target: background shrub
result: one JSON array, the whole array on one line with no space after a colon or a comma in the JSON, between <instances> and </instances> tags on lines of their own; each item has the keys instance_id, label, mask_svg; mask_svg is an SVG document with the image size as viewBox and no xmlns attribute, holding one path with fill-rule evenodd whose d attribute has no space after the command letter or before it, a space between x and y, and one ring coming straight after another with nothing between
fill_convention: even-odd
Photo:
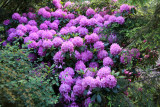
<instances>
[{"instance_id":1,"label":"background shrub","mask_svg":"<svg viewBox=\"0 0 160 107\"><path fill-rule=\"evenodd\" d=\"M58 81L56 75L50 79L51 78L46 78L48 74L48 72L44 73L45 72L40 69L35 71L35 67L33 70L33 67L28 57L28 53L26 49L19 49L18 45L11 46L7 45L6 47L0 50L0 105L5 106L28 106L26 107L33 106L37 107L42 106L46 106L51 105L57 103L58 99L58 94L55 93L52 87L56 84L58 85L57 82ZM52 79L54 78L55 80Z\"/></svg>"}]
</instances>

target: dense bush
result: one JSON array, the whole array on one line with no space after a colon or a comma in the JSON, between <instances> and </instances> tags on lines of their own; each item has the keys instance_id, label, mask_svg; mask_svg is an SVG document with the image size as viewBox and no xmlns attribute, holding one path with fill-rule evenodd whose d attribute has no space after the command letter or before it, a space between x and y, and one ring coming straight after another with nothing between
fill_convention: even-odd
<instances>
[{"instance_id":1,"label":"dense bush","mask_svg":"<svg viewBox=\"0 0 160 107\"><path fill-rule=\"evenodd\" d=\"M58 78L56 80L56 75L51 78L46 79L46 76L49 75L49 72L43 72L42 70L37 70L35 71L32 67L32 65L27 56L27 52L28 53L26 49L19 49L19 47L15 45L16 46L10 47L12 46L7 46L1 50L0 51L0 84L0 105L5 106L47 106L52 104L57 103L58 99L58 93L56 96L56 94L52 88L52 86L56 84L59 85L56 81ZM44 71L48 70L44 68L46 70Z\"/></svg>"},{"instance_id":2,"label":"dense bush","mask_svg":"<svg viewBox=\"0 0 160 107\"><path fill-rule=\"evenodd\" d=\"M158 20L160 19L159 15L160 13L160 7L159 3L155 2L148 3L146 6L147 9L145 11L149 14L149 13L152 14L148 16L141 8L141 12L144 14L140 15L144 20L144 16L147 20L146 24L144 24L140 26L136 27L128 32L128 37L131 38L131 44L128 46L132 47L136 47L139 48L142 53L143 51L143 56L145 56L143 60L143 64L140 66L146 68L150 66L155 65L157 60L159 57L160 47L159 49L160 43L160 34L159 30L160 28L159 24L160 25ZM155 7L152 7L154 3ZM148 6L149 5L151 6Z\"/></svg>"},{"instance_id":3,"label":"dense bush","mask_svg":"<svg viewBox=\"0 0 160 107\"><path fill-rule=\"evenodd\" d=\"M119 2L124 3L124 2L127 3L136 5L136 14L131 18L135 20L136 21L130 21L134 23L134 27L131 27L131 29L127 31L126 36L131 39L129 39L129 43L131 43L126 47L134 47L138 48L144 57L142 60L142 63L139 64L139 67L144 69L145 70L147 68L155 67L157 59L158 59L159 55L159 44L160 46L159 39L159 12L159 1L155 0L131 0L127 1L119 0Z\"/></svg>"},{"instance_id":4,"label":"dense bush","mask_svg":"<svg viewBox=\"0 0 160 107\"><path fill-rule=\"evenodd\" d=\"M37 106L43 105L44 106L57 103L58 96L59 98L59 102L66 106L98 106L112 105L112 102L116 102L118 98L117 95L124 96L124 92L126 91L125 85L133 81L139 77L140 73L136 71L136 66L140 61L142 56L137 48L127 48L130 38L125 35L129 30L134 28L136 26L134 21L137 21L133 18L136 12L135 7L127 4L120 5L120 7L112 2L106 1L107 5L101 8L96 8L94 2L84 2L82 6L68 1L63 6L59 0L53 0L53 5L49 7L40 8L37 13L33 12L24 13L21 15L15 12L12 16L12 19L6 20L3 23L5 32L2 32L4 36L2 37L3 43L1 44L2 48L7 46L6 44L14 45L18 43L18 48L27 50L29 58L32 63L34 70L32 69L33 72L28 73L26 79L22 79L23 87L30 89L28 93L32 93L31 102ZM37 93L36 90L40 91L41 95L37 97ZM35 88L27 88L35 86ZM22 58L18 59L22 61ZM59 90L56 90L58 86ZM27 54L25 51L24 54Z\"/></svg>"},{"instance_id":5,"label":"dense bush","mask_svg":"<svg viewBox=\"0 0 160 107\"><path fill-rule=\"evenodd\" d=\"M129 101L131 102L131 103L137 106L155 106L159 105L159 90L160 86L157 80L154 80L157 78L152 78L151 81L145 80L143 82L139 83L132 84L128 89L128 97L131 98L133 99Z\"/></svg>"}]
</instances>

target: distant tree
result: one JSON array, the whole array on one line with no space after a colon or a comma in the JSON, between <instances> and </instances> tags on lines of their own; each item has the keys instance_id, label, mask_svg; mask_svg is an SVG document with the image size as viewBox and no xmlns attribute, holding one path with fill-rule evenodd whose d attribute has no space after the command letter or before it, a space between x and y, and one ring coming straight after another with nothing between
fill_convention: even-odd
<instances>
[{"instance_id":1,"label":"distant tree","mask_svg":"<svg viewBox=\"0 0 160 107\"><path fill-rule=\"evenodd\" d=\"M46 4L51 2L51 0L0 0L0 22L9 17L15 12L21 12L19 13L26 12L29 7L36 7L38 5L43 5L45 6Z\"/></svg>"}]
</instances>

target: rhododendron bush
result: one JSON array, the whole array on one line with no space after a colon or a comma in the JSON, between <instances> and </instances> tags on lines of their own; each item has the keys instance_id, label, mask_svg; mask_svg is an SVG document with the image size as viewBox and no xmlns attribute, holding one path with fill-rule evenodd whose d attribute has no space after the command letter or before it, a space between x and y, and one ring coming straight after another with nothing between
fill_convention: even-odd
<instances>
[{"instance_id":1,"label":"rhododendron bush","mask_svg":"<svg viewBox=\"0 0 160 107\"><path fill-rule=\"evenodd\" d=\"M107 99L107 95L114 94L118 93L121 86L117 83L120 79L125 79L131 82L135 80L139 75L139 74L135 69L136 62L137 64L140 59L140 54L139 50L135 48L131 49L124 48L123 45L124 35L120 35L119 30L116 30L124 26L126 20L131 13L132 15L135 8L126 4L121 5L116 11L107 13L105 7L102 9L93 9L90 7L86 7L85 14L79 14L74 11L70 11L71 8L75 9L74 3L69 1L62 5L60 0L53 0L54 10L46 6L41 8L35 13L31 12L22 14L16 13L12 14L12 19L8 20L8 19L3 22L6 32L6 37L2 38L5 40L2 44L4 47L7 43L13 46L15 42L19 42L19 48L28 48L30 61L36 66L47 63L49 67L55 68L52 72L48 72L49 76L58 74L60 86L59 87L60 99L59 101L65 105L70 107L72 106L76 107L81 106L89 106L90 103L101 103L102 101ZM23 43L27 45L27 47L23 47Z\"/></svg>"}]
</instances>

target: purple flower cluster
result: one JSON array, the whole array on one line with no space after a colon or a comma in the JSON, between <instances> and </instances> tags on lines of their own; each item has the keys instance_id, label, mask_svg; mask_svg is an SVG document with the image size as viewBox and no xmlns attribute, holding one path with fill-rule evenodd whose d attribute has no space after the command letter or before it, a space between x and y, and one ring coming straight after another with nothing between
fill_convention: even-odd
<instances>
[{"instance_id":1,"label":"purple flower cluster","mask_svg":"<svg viewBox=\"0 0 160 107\"><path fill-rule=\"evenodd\" d=\"M93 53L91 51L87 50L81 53L81 58L83 62L87 62L92 59L93 55Z\"/></svg>"},{"instance_id":2,"label":"purple flower cluster","mask_svg":"<svg viewBox=\"0 0 160 107\"><path fill-rule=\"evenodd\" d=\"M51 40L44 40L42 46L45 48L51 48L53 44Z\"/></svg>"},{"instance_id":3,"label":"purple flower cluster","mask_svg":"<svg viewBox=\"0 0 160 107\"><path fill-rule=\"evenodd\" d=\"M59 63L63 63L64 58L62 52L63 51L59 51L54 55L53 59L56 64Z\"/></svg>"},{"instance_id":4,"label":"purple flower cluster","mask_svg":"<svg viewBox=\"0 0 160 107\"><path fill-rule=\"evenodd\" d=\"M113 55L117 55L121 52L122 48L116 43L113 43L110 47L110 53Z\"/></svg>"},{"instance_id":5,"label":"purple flower cluster","mask_svg":"<svg viewBox=\"0 0 160 107\"><path fill-rule=\"evenodd\" d=\"M66 8L70 6L74 5L74 3L69 1L67 1L64 6L64 8Z\"/></svg>"},{"instance_id":6,"label":"purple flower cluster","mask_svg":"<svg viewBox=\"0 0 160 107\"><path fill-rule=\"evenodd\" d=\"M94 43L94 49L95 49L99 51L100 50L104 50L104 43L101 41L96 41L98 42Z\"/></svg>"},{"instance_id":7,"label":"purple flower cluster","mask_svg":"<svg viewBox=\"0 0 160 107\"><path fill-rule=\"evenodd\" d=\"M81 56L80 51L79 53L76 49L75 51L75 57L77 60L81 60Z\"/></svg>"},{"instance_id":8,"label":"purple flower cluster","mask_svg":"<svg viewBox=\"0 0 160 107\"><path fill-rule=\"evenodd\" d=\"M45 8L40 8L38 11L38 15L42 15L43 17L47 19L50 18L51 18L51 13L48 11L47 10L49 9Z\"/></svg>"},{"instance_id":9,"label":"purple flower cluster","mask_svg":"<svg viewBox=\"0 0 160 107\"><path fill-rule=\"evenodd\" d=\"M67 84L61 84L61 85L59 89L60 93L63 93L61 94L69 92L71 89L71 87Z\"/></svg>"},{"instance_id":10,"label":"purple flower cluster","mask_svg":"<svg viewBox=\"0 0 160 107\"><path fill-rule=\"evenodd\" d=\"M38 51L38 55L43 56L47 55L46 54L46 51L42 51L45 49L42 47L43 46L39 47Z\"/></svg>"},{"instance_id":11,"label":"purple flower cluster","mask_svg":"<svg viewBox=\"0 0 160 107\"><path fill-rule=\"evenodd\" d=\"M60 2L62 1L60 0L53 0L53 2L51 3L53 3L55 7L59 9L60 8L62 8L62 6Z\"/></svg>"},{"instance_id":12,"label":"purple flower cluster","mask_svg":"<svg viewBox=\"0 0 160 107\"><path fill-rule=\"evenodd\" d=\"M63 44L63 40L59 37L55 37L52 42L55 48L56 46L56 48L59 47Z\"/></svg>"},{"instance_id":13,"label":"purple flower cluster","mask_svg":"<svg viewBox=\"0 0 160 107\"><path fill-rule=\"evenodd\" d=\"M22 16L19 20L19 23L27 23L28 21L28 19L27 18Z\"/></svg>"},{"instance_id":14,"label":"purple flower cluster","mask_svg":"<svg viewBox=\"0 0 160 107\"><path fill-rule=\"evenodd\" d=\"M131 10L131 6L128 5L128 4L124 4L120 6L120 10L121 12L126 11L130 11Z\"/></svg>"},{"instance_id":15,"label":"purple flower cluster","mask_svg":"<svg viewBox=\"0 0 160 107\"><path fill-rule=\"evenodd\" d=\"M102 68L97 72L97 76L99 76L100 78L107 77L105 76L110 75L111 71L111 69L107 66L106 66Z\"/></svg>"},{"instance_id":16,"label":"purple flower cluster","mask_svg":"<svg viewBox=\"0 0 160 107\"><path fill-rule=\"evenodd\" d=\"M89 8L86 12L86 16L90 16L95 14L95 11L91 8Z\"/></svg>"},{"instance_id":17,"label":"purple flower cluster","mask_svg":"<svg viewBox=\"0 0 160 107\"><path fill-rule=\"evenodd\" d=\"M130 51L130 55L135 58L139 58L140 57L140 53L138 49L134 48L133 47Z\"/></svg>"},{"instance_id":18,"label":"purple flower cluster","mask_svg":"<svg viewBox=\"0 0 160 107\"><path fill-rule=\"evenodd\" d=\"M68 41L67 41L63 43L61 47L61 51L64 52L64 53L70 51L68 52L73 52L74 50L74 46L72 42Z\"/></svg>"},{"instance_id":19,"label":"purple flower cluster","mask_svg":"<svg viewBox=\"0 0 160 107\"><path fill-rule=\"evenodd\" d=\"M97 62L91 62L89 65L90 68L96 68L97 67L98 69L99 65Z\"/></svg>"},{"instance_id":20,"label":"purple flower cluster","mask_svg":"<svg viewBox=\"0 0 160 107\"><path fill-rule=\"evenodd\" d=\"M124 50L123 49L122 54L120 58L120 62L124 64L126 64L131 63L131 62L133 58L138 59L140 57L140 53L138 49L134 48L130 50Z\"/></svg>"},{"instance_id":21,"label":"purple flower cluster","mask_svg":"<svg viewBox=\"0 0 160 107\"><path fill-rule=\"evenodd\" d=\"M15 13L12 15L12 19L15 20L19 20L21 17L19 13Z\"/></svg>"},{"instance_id":22,"label":"purple flower cluster","mask_svg":"<svg viewBox=\"0 0 160 107\"><path fill-rule=\"evenodd\" d=\"M6 19L8 20L4 20L3 23L5 25L9 25L10 21L11 20Z\"/></svg>"},{"instance_id":23,"label":"purple flower cluster","mask_svg":"<svg viewBox=\"0 0 160 107\"><path fill-rule=\"evenodd\" d=\"M110 36L109 34L108 40L110 44L118 42L117 41L117 36L113 34L111 34Z\"/></svg>"},{"instance_id":24,"label":"purple flower cluster","mask_svg":"<svg viewBox=\"0 0 160 107\"><path fill-rule=\"evenodd\" d=\"M75 74L73 69L69 67L65 68L65 70L60 73L59 78L61 79L61 83L62 83L59 89L60 92L63 97L63 100L68 102L73 101L73 102L76 101L76 96L80 96L83 95L85 88L86 90L89 86L89 90L87 94L88 96L92 94L92 90L93 90L98 87L101 88L111 88L115 87L117 83L117 79L112 75L110 74L111 70L110 68L106 66L100 69L97 73L95 72L89 71L91 70L86 69L84 63L81 62L83 61L80 61L76 63L81 65L78 66L81 66L82 69L85 69L85 70L84 71L83 78L79 77L78 78L74 78L74 76ZM91 102L89 97L87 100L86 98L84 105L87 105L88 103L92 103ZM95 79L94 77L97 75L97 76ZM71 95L68 94L71 93ZM83 65L83 68L82 67Z\"/></svg>"},{"instance_id":25,"label":"purple flower cluster","mask_svg":"<svg viewBox=\"0 0 160 107\"><path fill-rule=\"evenodd\" d=\"M79 47L83 45L83 39L80 37L74 37L72 41L73 45L74 43L75 48L76 46Z\"/></svg>"},{"instance_id":26,"label":"purple flower cluster","mask_svg":"<svg viewBox=\"0 0 160 107\"><path fill-rule=\"evenodd\" d=\"M92 35L86 35L85 38L85 42L88 44L97 42L99 39L98 35L95 33L90 34Z\"/></svg>"},{"instance_id":27,"label":"purple flower cluster","mask_svg":"<svg viewBox=\"0 0 160 107\"><path fill-rule=\"evenodd\" d=\"M81 70L85 70L86 68L86 66L83 61L78 61L75 65L75 70L77 71Z\"/></svg>"},{"instance_id":28,"label":"purple flower cluster","mask_svg":"<svg viewBox=\"0 0 160 107\"><path fill-rule=\"evenodd\" d=\"M98 52L97 56L99 60L104 60L102 59L108 56L108 52L106 50L102 50Z\"/></svg>"},{"instance_id":29,"label":"purple flower cluster","mask_svg":"<svg viewBox=\"0 0 160 107\"><path fill-rule=\"evenodd\" d=\"M84 73L83 77L89 77L87 76L94 77L96 74L96 72L93 72L87 69L84 71Z\"/></svg>"},{"instance_id":30,"label":"purple flower cluster","mask_svg":"<svg viewBox=\"0 0 160 107\"><path fill-rule=\"evenodd\" d=\"M106 66L113 66L114 65L113 60L109 57L107 57L103 59L103 65Z\"/></svg>"}]
</instances>

